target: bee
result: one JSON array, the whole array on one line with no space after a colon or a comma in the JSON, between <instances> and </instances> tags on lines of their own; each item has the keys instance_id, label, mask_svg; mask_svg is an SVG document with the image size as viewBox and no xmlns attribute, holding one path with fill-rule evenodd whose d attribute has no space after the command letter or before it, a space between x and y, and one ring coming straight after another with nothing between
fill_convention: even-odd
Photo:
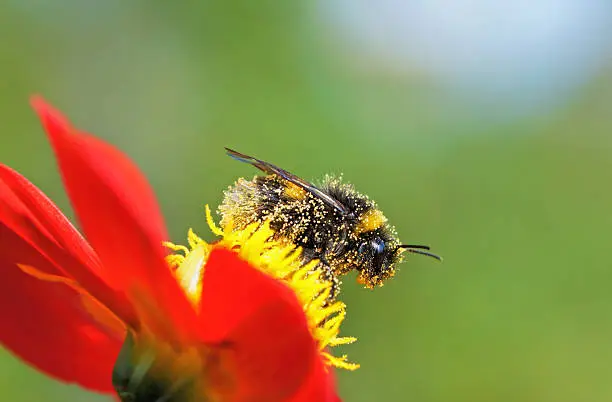
<instances>
[{"instance_id":1,"label":"bee","mask_svg":"<svg viewBox=\"0 0 612 402\"><path fill-rule=\"evenodd\" d=\"M269 222L275 239L291 243L302 248L302 260L306 263L316 258L324 266L329 278L338 286L340 277L351 271L358 271L357 281L370 289L382 285L386 280L394 275L404 252L419 254L441 260L439 256L429 252L429 246L401 243L393 226L389 225L386 218L375 203L367 196L355 190L351 184L343 183L341 178L326 176L318 187L268 162L225 148L228 155L237 160L254 166L267 175L256 176L251 180L240 178L225 191L224 199L219 208L222 226L231 225L233 230L240 230L255 222Z\"/></svg>"}]
</instances>

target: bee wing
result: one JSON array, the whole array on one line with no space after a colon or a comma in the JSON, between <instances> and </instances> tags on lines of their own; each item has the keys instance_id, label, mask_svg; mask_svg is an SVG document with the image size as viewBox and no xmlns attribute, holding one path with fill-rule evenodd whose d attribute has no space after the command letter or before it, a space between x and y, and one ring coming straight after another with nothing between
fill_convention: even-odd
<instances>
[{"instance_id":1,"label":"bee wing","mask_svg":"<svg viewBox=\"0 0 612 402\"><path fill-rule=\"evenodd\" d=\"M309 192L330 206L336 209L343 214L347 214L350 212L346 206L322 191L312 184L287 171L267 162L255 158L238 152L228 148L225 148L229 156L239 161L253 165L264 172L270 174L275 174Z\"/></svg>"}]
</instances>

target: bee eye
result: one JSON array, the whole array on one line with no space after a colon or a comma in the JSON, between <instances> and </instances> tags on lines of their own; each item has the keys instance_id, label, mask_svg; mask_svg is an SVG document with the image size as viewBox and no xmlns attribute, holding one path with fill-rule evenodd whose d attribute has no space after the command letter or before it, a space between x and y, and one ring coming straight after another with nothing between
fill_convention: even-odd
<instances>
[{"instance_id":1,"label":"bee eye","mask_svg":"<svg viewBox=\"0 0 612 402\"><path fill-rule=\"evenodd\" d=\"M385 242L381 239L377 237L376 238L372 240L371 245L374 250L376 254L382 254L385 248Z\"/></svg>"},{"instance_id":2,"label":"bee eye","mask_svg":"<svg viewBox=\"0 0 612 402\"><path fill-rule=\"evenodd\" d=\"M359 246L358 250L358 254L359 252L360 254L365 252L366 250L367 244L365 243L363 243Z\"/></svg>"}]
</instances>

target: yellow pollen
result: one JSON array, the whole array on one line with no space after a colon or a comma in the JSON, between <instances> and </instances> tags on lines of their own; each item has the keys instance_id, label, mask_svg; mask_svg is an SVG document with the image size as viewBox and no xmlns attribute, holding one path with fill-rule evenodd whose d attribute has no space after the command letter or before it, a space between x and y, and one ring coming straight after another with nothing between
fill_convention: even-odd
<instances>
[{"instance_id":1,"label":"yellow pollen","mask_svg":"<svg viewBox=\"0 0 612 402\"><path fill-rule=\"evenodd\" d=\"M379 228L385 224L387 220L380 210L372 208L363 213L359 218L359 222L354 230L354 234L357 235L371 231Z\"/></svg>"},{"instance_id":2,"label":"yellow pollen","mask_svg":"<svg viewBox=\"0 0 612 402\"><path fill-rule=\"evenodd\" d=\"M357 369L359 365L348 361L346 356L337 357L330 354L327 349L331 347L353 343L357 338L339 336L340 326L346 314L346 306L342 301L330 301L329 296L333 285L331 281L324 279L322 270L318 265L318 260L303 264L301 257L301 249L272 240L273 232L266 221L262 224L254 223L241 230L233 231L232 224L226 224L223 229L216 227L209 208L206 205L206 218L212 232L221 237L219 241L211 244L207 243L190 230L188 236L189 248L171 243L163 244L176 253L166 256L167 261L195 309L201 297L202 283L204 279L206 261L212 249L220 247L234 251L244 260L261 271L287 284L295 293L305 313L312 336L316 341L321 355L326 365L351 370Z\"/></svg>"},{"instance_id":3,"label":"yellow pollen","mask_svg":"<svg viewBox=\"0 0 612 402\"><path fill-rule=\"evenodd\" d=\"M307 193L304 189L288 181L286 181L285 185L284 194L289 197L293 199L299 200L303 200L306 197Z\"/></svg>"}]
</instances>

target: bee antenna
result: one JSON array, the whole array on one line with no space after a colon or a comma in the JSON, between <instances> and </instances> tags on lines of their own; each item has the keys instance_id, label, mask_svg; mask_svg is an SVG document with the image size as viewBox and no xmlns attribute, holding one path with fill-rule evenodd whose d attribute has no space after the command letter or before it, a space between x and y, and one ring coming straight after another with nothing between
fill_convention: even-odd
<instances>
[{"instance_id":1,"label":"bee antenna","mask_svg":"<svg viewBox=\"0 0 612 402\"><path fill-rule=\"evenodd\" d=\"M442 261L442 257L441 257L437 255L423 250L429 250L430 248L429 246L417 245L399 245L398 248L403 249L411 253L418 254L426 256L431 257L440 261Z\"/></svg>"},{"instance_id":2,"label":"bee antenna","mask_svg":"<svg viewBox=\"0 0 612 402\"><path fill-rule=\"evenodd\" d=\"M403 248L420 249L429 250L430 248L429 246L425 245L411 245L405 244L407 245L401 245L397 247Z\"/></svg>"}]
</instances>

